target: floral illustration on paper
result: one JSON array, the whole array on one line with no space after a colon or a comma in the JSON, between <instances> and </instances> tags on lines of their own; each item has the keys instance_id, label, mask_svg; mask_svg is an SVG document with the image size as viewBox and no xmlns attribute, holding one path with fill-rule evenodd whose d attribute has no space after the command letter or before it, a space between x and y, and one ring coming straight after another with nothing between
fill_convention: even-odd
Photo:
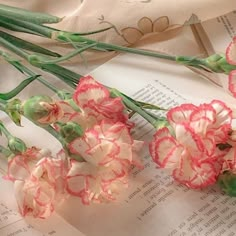
<instances>
[{"instance_id":1,"label":"floral illustration on paper","mask_svg":"<svg viewBox=\"0 0 236 236\"><path fill-rule=\"evenodd\" d=\"M143 38L148 35L150 35L159 34L178 27L181 26L176 24L171 25L168 16L161 16L154 20L152 20L148 17L145 16L139 19L137 23L137 27L131 27L133 26L123 28L119 31L115 25L105 19L104 15L100 15L102 16L97 19L100 21L100 25L101 24L105 23L111 25L118 35L122 37L127 43L132 44L136 43Z\"/></svg>"},{"instance_id":2,"label":"floral illustration on paper","mask_svg":"<svg viewBox=\"0 0 236 236\"><path fill-rule=\"evenodd\" d=\"M158 18L153 21L149 18L147 17L143 17L139 20L137 24L137 28L133 27L128 27L121 30L123 38L124 38L128 43L133 44L139 41L140 39L149 34L158 34L177 27L177 25L170 25L170 22L168 16L163 16Z\"/></svg>"}]
</instances>

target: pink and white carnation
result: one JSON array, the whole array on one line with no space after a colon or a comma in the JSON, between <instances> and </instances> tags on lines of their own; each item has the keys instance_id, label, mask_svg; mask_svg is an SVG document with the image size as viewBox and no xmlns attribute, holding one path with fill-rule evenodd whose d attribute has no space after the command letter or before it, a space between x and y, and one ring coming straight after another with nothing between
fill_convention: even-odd
<instances>
[{"instance_id":1,"label":"pink and white carnation","mask_svg":"<svg viewBox=\"0 0 236 236\"><path fill-rule=\"evenodd\" d=\"M35 147L32 147L27 149L24 153L18 154L8 160L8 166L7 175L3 177L8 180L10 180L14 182L16 180L23 180L27 178L30 174L32 169L37 162L45 156L50 156L50 151L46 149L41 149L41 150Z\"/></svg>"},{"instance_id":2,"label":"pink and white carnation","mask_svg":"<svg viewBox=\"0 0 236 236\"><path fill-rule=\"evenodd\" d=\"M157 131L149 147L152 158L161 168L169 168L175 180L192 188L201 188L214 183L221 170L223 159L228 150L221 151L216 145L227 142L231 130L232 112L223 102L215 100L210 103L197 106L190 104L184 104L178 107L172 109L167 113L167 118L171 126L171 131L167 128L163 128Z\"/></svg>"},{"instance_id":3,"label":"pink and white carnation","mask_svg":"<svg viewBox=\"0 0 236 236\"><path fill-rule=\"evenodd\" d=\"M85 205L91 202L101 202L111 200L115 200L115 195L123 188L127 186L127 178L131 165L135 165L142 168L142 165L138 159L138 154L143 145L142 141L133 140L126 125L120 122L114 123L106 121L102 121L100 125L96 125L92 128L86 131L83 137L75 139L70 145L70 152L81 156L86 162L71 161L71 166L67 178L67 189L70 194L80 197Z\"/></svg>"},{"instance_id":4,"label":"pink and white carnation","mask_svg":"<svg viewBox=\"0 0 236 236\"><path fill-rule=\"evenodd\" d=\"M79 122L84 129L90 128L99 123L103 120L108 120L114 122L120 122L124 123L128 122L128 116L127 114L121 98L111 98L109 90L104 86L96 81L90 76L85 77L80 79L79 83L75 91L73 98L75 102L81 109L81 113L77 113L73 118L72 121L79 120Z\"/></svg>"},{"instance_id":5,"label":"pink and white carnation","mask_svg":"<svg viewBox=\"0 0 236 236\"><path fill-rule=\"evenodd\" d=\"M62 158L52 158L49 154L37 152L35 155L35 153L31 156L27 154L18 155L12 158L9 163L8 168L8 173L7 178L14 181L15 194L20 213L24 216L31 215L37 218L46 218L50 216L54 210L55 206L55 203L62 199L65 194L65 178L67 174L68 169L68 165L66 161Z\"/></svg>"}]
</instances>

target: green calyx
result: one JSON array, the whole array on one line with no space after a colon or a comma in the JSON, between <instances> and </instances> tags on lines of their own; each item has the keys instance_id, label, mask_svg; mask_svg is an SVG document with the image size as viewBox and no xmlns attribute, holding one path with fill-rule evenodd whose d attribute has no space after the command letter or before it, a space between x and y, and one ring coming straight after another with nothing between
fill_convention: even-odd
<instances>
[{"instance_id":1,"label":"green calyx","mask_svg":"<svg viewBox=\"0 0 236 236\"><path fill-rule=\"evenodd\" d=\"M48 96L40 95L42 96L34 96L25 101L22 106L22 111L25 117L26 117L34 122L38 123L38 120L48 115L49 115L50 111L44 104L48 104L53 102L53 100Z\"/></svg>"},{"instance_id":2,"label":"green calyx","mask_svg":"<svg viewBox=\"0 0 236 236\"><path fill-rule=\"evenodd\" d=\"M221 174L218 178L218 181L217 181L220 187L227 195L231 196L236 197L236 173L233 173L229 171L225 171L225 172Z\"/></svg>"},{"instance_id":3,"label":"green calyx","mask_svg":"<svg viewBox=\"0 0 236 236\"><path fill-rule=\"evenodd\" d=\"M75 122L68 122L64 124L60 124L59 122L60 129L60 133L62 137L63 137L65 141L69 143L70 142L77 138L82 136L83 135L83 131L80 125Z\"/></svg>"},{"instance_id":4,"label":"green calyx","mask_svg":"<svg viewBox=\"0 0 236 236\"><path fill-rule=\"evenodd\" d=\"M228 63L224 54L215 54L203 60L205 61L207 67L213 71L218 73L222 73L229 74L232 70L236 70L236 65L232 65Z\"/></svg>"},{"instance_id":5,"label":"green calyx","mask_svg":"<svg viewBox=\"0 0 236 236\"><path fill-rule=\"evenodd\" d=\"M20 139L16 137L13 137L13 136L9 138L8 141L8 146L11 152L15 154L20 154L26 151L27 148L24 142Z\"/></svg>"}]
</instances>

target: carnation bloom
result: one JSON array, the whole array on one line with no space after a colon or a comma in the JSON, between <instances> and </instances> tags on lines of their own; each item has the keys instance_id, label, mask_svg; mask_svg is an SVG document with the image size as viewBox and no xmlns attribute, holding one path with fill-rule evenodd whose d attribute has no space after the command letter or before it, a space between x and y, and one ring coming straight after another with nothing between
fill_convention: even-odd
<instances>
[{"instance_id":1,"label":"carnation bloom","mask_svg":"<svg viewBox=\"0 0 236 236\"><path fill-rule=\"evenodd\" d=\"M225 143L228 139L228 135L231 130L232 112L223 102L215 100L210 103L197 106L190 104L184 104L178 107L172 109L167 113L167 118L174 132L175 138L167 128L163 128L156 132L153 140L150 145L150 152L153 159L158 165L160 167L170 169L174 178L187 186L193 188L200 188L215 183L216 179L220 172L223 159L223 157L227 151L220 151L217 146L217 144Z\"/></svg>"},{"instance_id":2,"label":"carnation bloom","mask_svg":"<svg viewBox=\"0 0 236 236\"><path fill-rule=\"evenodd\" d=\"M234 37L232 42L229 45L226 50L226 59L228 63L232 65L236 65L236 37ZM229 83L228 88L231 93L232 93L235 98L236 96L236 70L232 70L229 74Z\"/></svg>"},{"instance_id":3,"label":"carnation bloom","mask_svg":"<svg viewBox=\"0 0 236 236\"><path fill-rule=\"evenodd\" d=\"M112 123L104 120L100 125L97 125L86 131L83 137L75 139L69 146L71 153L75 153L81 156L86 162L80 162L72 161L70 169L67 178L67 189L70 194L81 197L83 203L88 205L90 201L100 202L108 200L114 200L116 195L119 191L119 187L127 187L127 178L130 166L133 164L142 167L138 159L138 154L143 145L142 141L133 140L126 125L120 122Z\"/></svg>"},{"instance_id":4,"label":"carnation bloom","mask_svg":"<svg viewBox=\"0 0 236 236\"><path fill-rule=\"evenodd\" d=\"M45 218L49 217L54 210L54 206L56 201L60 200L62 195L64 194L65 184L65 177L67 173L67 168L66 161L61 158L53 158L49 155L41 152L37 150L30 152L30 150L26 153L16 156L11 159L8 166L8 173L7 178L14 181L15 194L20 213L24 216L28 215L32 215L38 218Z\"/></svg>"},{"instance_id":5,"label":"carnation bloom","mask_svg":"<svg viewBox=\"0 0 236 236\"><path fill-rule=\"evenodd\" d=\"M81 78L74 94L73 98L75 102L81 109L81 113L77 113L78 119L81 120L80 124L85 124L86 128L90 128L94 125L99 123L103 120L107 119L113 122L117 122L119 121L125 123L128 121L128 116L125 112L125 108L120 97L118 98L111 98L109 90L102 85L96 81L90 76L86 76L88 77Z\"/></svg>"}]
</instances>

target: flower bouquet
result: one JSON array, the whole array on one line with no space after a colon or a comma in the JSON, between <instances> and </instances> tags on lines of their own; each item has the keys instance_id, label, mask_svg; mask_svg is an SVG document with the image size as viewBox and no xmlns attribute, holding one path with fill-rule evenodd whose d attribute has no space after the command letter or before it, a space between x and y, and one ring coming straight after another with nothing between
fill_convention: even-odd
<instances>
[{"instance_id":1,"label":"flower bouquet","mask_svg":"<svg viewBox=\"0 0 236 236\"><path fill-rule=\"evenodd\" d=\"M192 104L184 104L167 110L156 105L133 99L120 91L103 85L90 76L83 76L59 64L87 50L106 51L117 51L171 60L181 65L195 68L213 73L224 73L229 75L229 91L236 97L235 81L236 77L236 37L229 45L225 54L216 54L206 58L166 55L155 52L109 44L92 40L86 36L111 29L107 28L85 33L78 33L62 31L49 26L52 23L57 23L62 19L47 14L32 12L0 4L0 24L2 28L0 32L1 58L27 77L15 88L9 92L0 94L0 110L17 125L21 127L21 118L24 117L49 133L60 142L61 148L56 155L35 145L30 147L22 140L9 131L4 122L0 122L0 131L7 141L7 145L0 145L1 154L8 160L8 167L4 178L13 182L16 198L20 212L23 216L30 215L39 218L46 218L51 215L57 204L66 199L70 195L80 198L83 204L88 205L94 202L99 203L114 201L118 193L128 187L129 174L132 168L143 168L140 151L147 146L155 166L167 169L176 181L189 188L200 189L218 183L221 189L230 196L236 196L235 131L232 127L232 122L235 117L233 110L221 101L217 100L197 106ZM62 55L16 36L11 32L41 37L45 37L55 41L60 45L66 43L71 50L68 54ZM151 124L156 131L152 141L148 143L143 140L136 140L131 136L136 123L129 119L138 115ZM36 94L23 100L16 97L25 87L37 80L55 93L57 98L41 94ZM41 75L40 71L45 71L65 83L72 88L67 90L56 87ZM156 111L163 111L167 116L157 115Z\"/></svg>"}]
</instances>

